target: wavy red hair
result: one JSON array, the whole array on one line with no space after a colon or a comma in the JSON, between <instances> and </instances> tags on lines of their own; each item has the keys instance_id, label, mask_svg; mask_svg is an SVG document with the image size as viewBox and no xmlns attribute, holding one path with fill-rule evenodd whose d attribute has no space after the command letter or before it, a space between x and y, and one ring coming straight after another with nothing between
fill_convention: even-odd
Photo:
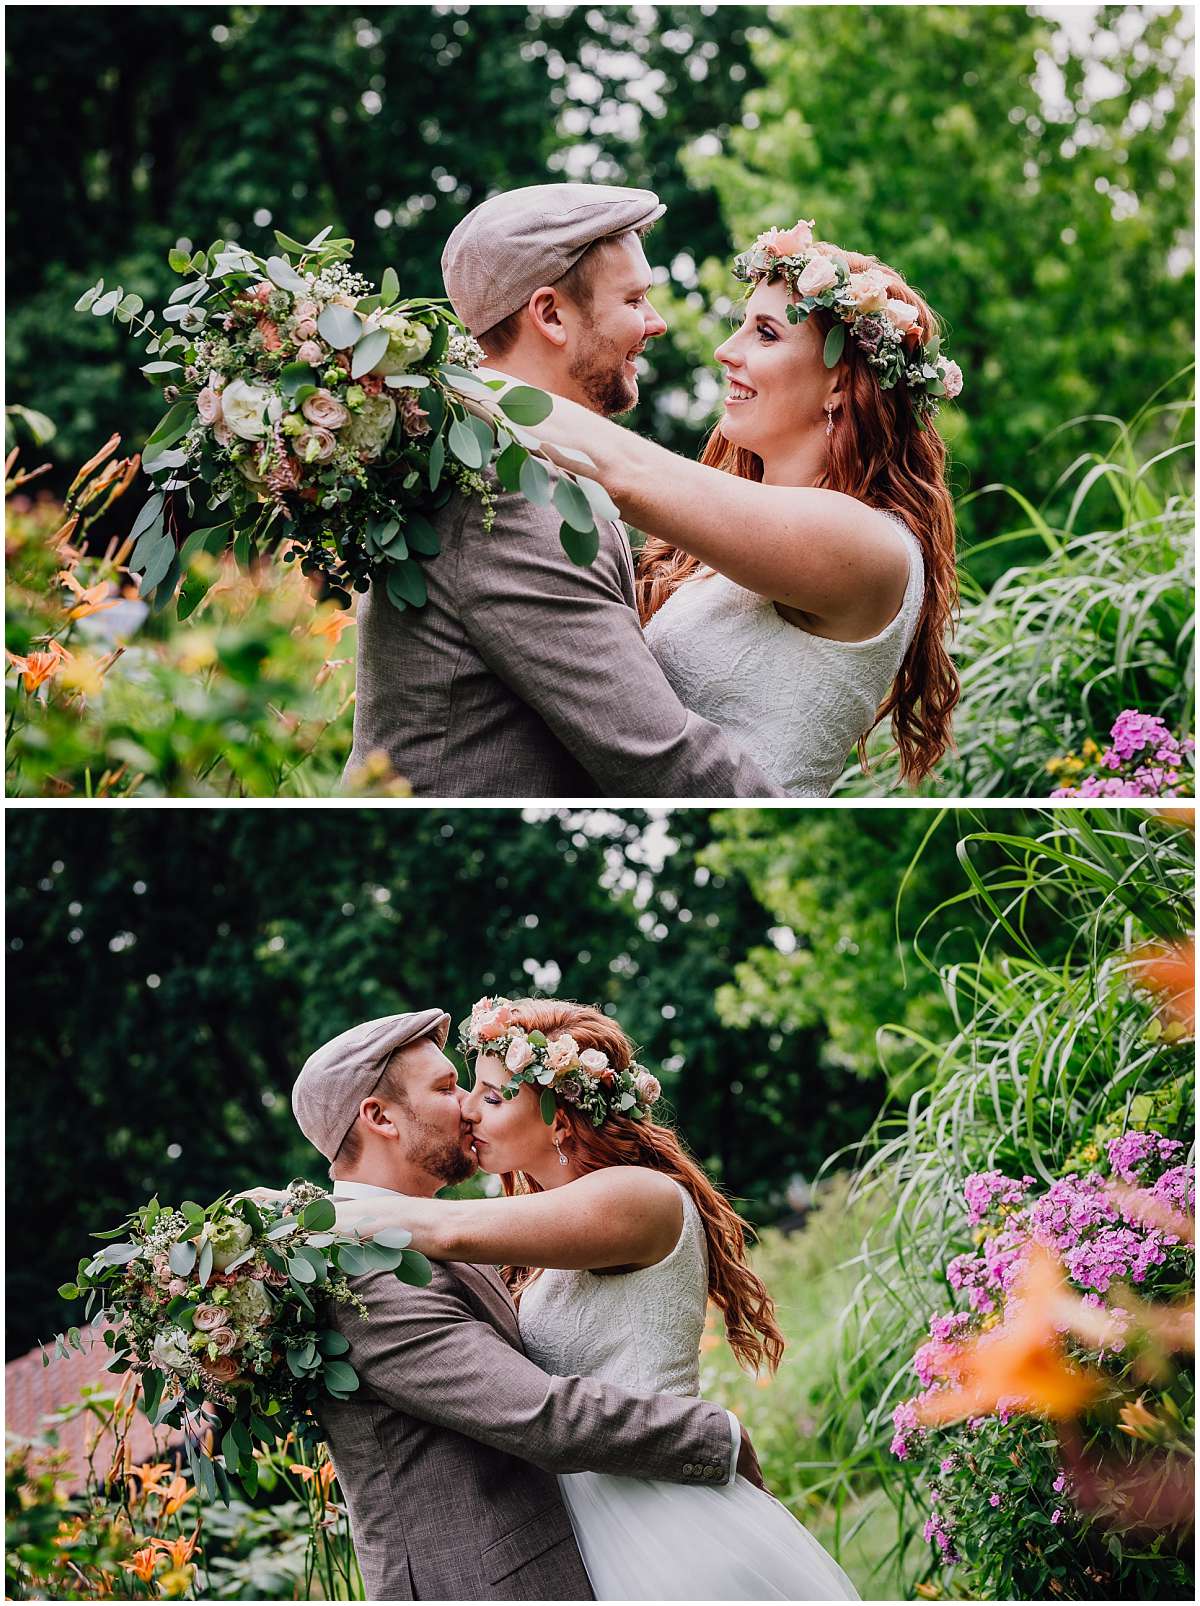
<instances>
[{"instance_id":1,"label":"wavy red hair","mask_svg":"<svg viewBox=\"0 0 1200 1606\"><path fill-rule=\"evenodd\" d=\"M741 1365L757 1370L765 1365L773 1373L782 1357L785 1342L775 1319L774 1304L762 1282L746 1265L746 1224L686 1151L674 1130L650 1117L638 1122L614 1113L598 1129L569 1102L558 1102L570 1130L562 1145L574 1163L585 1172L621 1165L643 1165L673 1178L687 1190L699 1210L708 1246L708 1296L723 1313L729 1345ZM550 1037L568 1031L582 1049L600 1049L618 1071L627 1068L634 1058L633 1044L617 1023L596 1008L565 1000L515 1000L512 1017L527 1031L538 1030ZM500 1179L507 1195L542 1191L535 1180L522 1173L506 1173ZM540 1274L536 1269L505 1267L503 1275L515 1297Z\"/></svg>"},{"instance_id":2,"label":"wavy red hair","mask_svg":"<svg viewBox=\"0 0 1200 1606\"><path fill-rule=\"evenodd\" d=\"M955 515L946 477L947 448L933 425L920 426L904 384L885 391L855 341L847 339L841 361L847 371L845 404L835 415L826 467L815 486L835 490L902 517L920 544L925 570L925 594L915 634L891 689L876 713L874 725L890 717L903 779L914 784L927 777L951 744L951 717L960 695L959 679L946 647L958 604ZM698 573L700 560L659 537L647 538L638 563L637 600L643 625L652 617L681 583ZM820 251L842 257L852 273L874 268L885 276L888 296L911 304L919 313L912 339L925 343L943 331L941 321L931 307L886 263L821 242ZM718 425L707 437L701 462L746 479L762 481L762 461L754 454L725 440ZM809 315L823 339L833 325L833 313L819 307ZM866 769L866 732L858 746L860 761Z\"/></svg>"}]
</instances>

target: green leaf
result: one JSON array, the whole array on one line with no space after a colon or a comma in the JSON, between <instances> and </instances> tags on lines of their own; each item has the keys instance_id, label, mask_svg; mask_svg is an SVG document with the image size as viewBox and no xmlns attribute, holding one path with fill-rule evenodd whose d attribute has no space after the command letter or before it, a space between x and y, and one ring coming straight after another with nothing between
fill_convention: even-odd
<instances>
[{"instance_id":1,"label":"green leaf","mask_svg":"<svg viewBox=\"0 0 1200 1606\"><path fill-rule=\"evenodd\" d=\"M823 350L823 356L824 366L828 369L835 367L841 358L845 343L846 333L846 325L839 321L832 326L826 337Z\"/></svg>"},{"instance_id":2,"label":"green leaf","mask_svg":"<svg viewBox=\"0 0 1200 1606\"><path fill-rule=\"evenodd\" d=\"M431 522L420 514L409 514L405 527L409 551L425 556L436 556L440 551L440 540L437 530Z\"/></svg>"},{"instance_id":3,"label":"green leaf","mask_svg":"<svg viewBox=\"0 0 1200 1606\"><path fill-rule=\"evenodd\" d=\"M593 512L586 496L577 483L562 476L554 487L553 502L567 524L580 533L592 532L595 522Z\"/></svg>"},{"instance_id":4,"label":"green leaf","mask_svg":"<svg viewBox=\"0 0 1200 1606\"><path fill-rule=\"evenodd\" d=\"M86 311L90 308L97 297L103 291L103 280L101 279L82 294L74 305L74 310L79 312Z\"/></svg>"},{"instance_id":5,"label":"green leaf","mask_svg":"<svg viewBox=\"0 0 1200 1606\"><path fill-rule=\"evenodd\" d=\"M142 365L140 371L149 376L157 375L181 369L182 365L178 362L168 361L158 361Z\"/></svg>"},{"instance_id":6,"label":"green leaf","mask_svg":"<svg viewBox=\"0 0 1200 1606\"><path fill-rule=\"evenodd\" d=\"M322 312L318 320L318 331L323 339L336 350L346 350L353 347L362 333L363 325L352 309L337 305L329 305Z\"/></svg>"},{"instance_id":7,"label":"green leaf","mask_svg":"<svg viewBox=\"0 0 1200 1606\"><path fill-rule=\"evenodd\" d=\"M252 1500L257 1496L259 1481L259 1463L251 1456L243 1457L238 1476L240 1484L248 1499Z\"/></svg>"},{"instance_id":8,"label":"green leaf","mask_svg":"<svg viewBox=\"0 0 1200 1606\"><path fill-rule=\"evenodd\" d=\"M187 252L173 247L168 254L168 263L173 272L184 274L189 272L191 264L191 255Z\"/></svg>"},{"instance_id":9,"label":"green leaf","mask_svg":"<svg viewBox=\"0 0 1200 1606\"><path fill-rule=\"evenodd\" d=\"M310 1284L318 1281L318 1273L308 1260L297 1252L289 1256L287 1264L289 1275L298 1282L305 1284Z\"/></svg>"},{"instance_id":10,"label":"green leaf","mask_svg":"<svg viewBox=\"0 0 1200 1606\"><path fill-rule=\"evenodd\" d=\"M399 281L397 272L389 265L383 272L380 287L380 292L383 303L389 305L399 297Z\"/></svg>"},{"instance_id":11,"label":"green leaf","mask_svg":"<svg viewBox=\"0 0 1200 1606\"><path fill-rule=\"evenodd\" d=\"M316 251L326 240L331 235L332 225L326 225L318 234L311 239L303 249L307 252ZM352 246L352 241L341 242Z\"/></svg>"},{"instance_id":12,"label":"green leaf","mask_svg":"<svg viewBox=\"0 0 1200 1606\"><path fill-rule=\"evenodd\" d=\"M266 267L267 275L274 284L283 289L305 296L309 293L309 286L285 258L280 256L272 256L267 259Z\"/></svg>"},{"instance_id":13,"label":"green leaf","mask_svg":"<svg viewBox=\"0 0 1200 1606\"><path fill-rule=\"evenodd\" d=\"M520 467L519 488L525 499L538 506L549 507L552 499L550 476L541 461L533 457L527 457Z\"/></svg>"},{"instance_id":14,"label":"green leaf","mask_svg":"<svg viewBox=\"0 0 1200 1606\"><path fill-rule=\"evenodd\" d=\"M323 1371L323 1380L327 1386L331 1386L343 1392L352 1392L358 1388L359 1380L356 1372L348 1363L338 1360L326 1361Z\"/></svg>"},{"instance_id":15,"label":"green leaf","mask_svg":"<svg viewBox=\"0 0 1200 1606\"><path fill-rule=\"evenodd\" d=\"M164 533L156 545L149 550L140 582L140 593L143 598L147 597L167 576L176 558L176 551L173 539Z\"/></svg>"},{"instance_id":16,"label":"green leaf","mask_svg":"<svg viewBox=\"0 0 1200 1606\"><path fill-rule=\"evenodd\" d=\"M569 558L580 567L588 567L594 560L599 550L599 536L593 525L587 532L579 532L565 522L560 528L560 541Z\"/></svg>"},{"instance_id":17,"label":"green leaf","mask_svg":"<svg viewBox=\"0 0 1200 1606\"><path fill-rule=\"evenodd\" d=\"M199 1252L197 1268L197 1277L201 1288L206 1287L211 1276L213 1268L213 1254L211 1242L206 1239L202 1244Z\"/></svg>"},{"instance_id":18,"label":"green leaf","mask_svg":"<svg viewBox=\"0 0 1200 1606\"><path fill-rule=\"evenodd\" d=\"M336 1220L336 1210L331 1200L324 1198L311 1201L302 1211L300 1217L301 1226L314 1231L322 1232L334 1227Z\"/></svg>"},{"instance_id":19,"label":"green leaf","mask_svg":"<svg viewBox=\"0 0 1200 1606\"><path fill-rule=\"evenodd\" d=\"M142 535L160 520L165 504L165 497L160 493L156 492L149 497L140 510L129 533L129 537L135 544Z\"/></svg>"},{"instance_id":20,"label":"green leaf","mask_svg":"<svg viewBox=\"0 0 1200 1606\"><path fill-rule=\"evenodd\" d=\"M394 1249L406 1249L412 1240L412 1234L409 1230L398 1227L384 1228L374 1235L373 1242L383 1247Z\"/></svg>"},{"instance_id":21,"label":"green leaf","mask_svg":"<svg viewBox=\"0 0 1200 1606\"><path fill-rule=\"evenodd\" d=\"M496 472L501 484L506 491L517 492L520 487L520 470L528 456L526 449L517 442L512 442L501 453L495 464Z\"/></svg>"},{"instance_id":22,"label":"green leaf","mask_svg":"<svg viewBox=\"0 0 1200 1606\"><path fill-rule=\"evenodd\" d=\"M386 584L389 595L395 595L407 604L417 608L423 607L427 600L427 591L425 577L421 567L411 559L389 567Z\"/></svg>"},{"instance_id":23,"label":"green leaf","mask_svg":"<svg viewBox=\"0 0 1200 1606\"><path fill-rule=\"evenodd\" d=\"M333 1356L344 1353L349 1350L350 1344L343 1334L334 1330L327 1330L318 1335L318 1346L322 1354L329 1356Z\"/></svg>"},{"instance_id":24,"label":"green leaf","mask_svg":"<svg viewBox=\"0 0 1200 1606\"><path fill-rule=\"evenodd\" d=\"M146 1415L153 1419L162 1398L165 1379L162 1373L154 1369L148 1369L142 1374L143 1408Z\"/></svg>"},{"instance_id":25,"label":"green leaf","mask_svg":"<svg viewBox=\"0 0 1200 1606\"><path fill-rule=\"evenodd\" d=\"M411 1286L426 1287L432 1282L433 1270L432 1265L424 1255L414 1251L406 1250L401 1264L395 1271L397 1279Z\"/></svg>"},{"instance_id":26,"label":"green leaf","mask_svg":"<svg viewBox=\"0 0 1200 1606\"><path fill-rule=\"evenodd\" d=\"M277 243L282 250L293 253L299 256L306 254L308 248L302 243L285 234L278 230L274 230L273 234Z\"/></svg>"},{"instance_id":27,"label":"green leaf","mask_svg":"<svg viewBox=\"0 0 1200 1606\"><path fill-rule=\"evenodd\" d=\"M940 353L941 345L941 337L935 335L924 348L923 355L923 361L931 366Z\"/></svg>"},{"instance_id":28,"label":"green leaf","mask_svg":"<svg viewBox=\"0 0 1200 1606\"><path fill-rule=\"evenodd\" d=\"M441 478L445 460L445 441L439 434L435 439L429 450L429 483L431 491L436 491Z\"/></svg>"},{"instance_id":29,"label":"green leaf","mask_svg":"<svg viewBox=\"0 0 1200 1606\"><path fill-rule=\"evenodd\" d=\"M485 452L479 439L466 420L455 419L448 432L448 447L454 454L468 469L477 470L482 467L486 459Z\"/></svg>"},{"instance_id":30,"label":"green leaf","mask_svg":"<svg viewBox=\"0 0 1200 1606\"><path fill-rule=\"evenodd\" d=\"M502 413L519 425L529 427L540 423L550 414L553 404L551 397L542 391L528 386L518 386L504 394L497 400Z\"/></svg>"},{"instance_id":31,"label":"green leaf","mask_svg":"<svg viewBox=\"0 0 1200 1606\"><path fill-rule=\"evenodd\" d=\"M545 1088L540 1095L539 1104L540 1112L545 1125L552 1125L554 1120L557 1108L557 1101L551 1088Z\"/></svg>"},{"instance_id":32,"label":"green leaf","mask_svg":"<svg viewBox=\"0 0 1200 1606\"><path fill-rule=\"evenodd\" d=\"M327 1276L327 1259L318 1248L306 1244L296 1248L293 1252L289 1269L295 1274L296 1264L302 1262L310 1268L316 1281L320 1283L325 1281ZM307 1283L310 1279L299 1275L298 1280Z\"/></svg>"},{"instance_id":33,"label":"green leaf","mask_svg":"<svg viewBox=\"0 0 1200 1606\"><path fill-rule=\"evenodd\" d=\"M66 1300L72 1301L79 1297L80 1290L76 1284L72 1282L60 1285L58 1289L58 1293L60 1297Z\"/></svg>"},{"instance_id":34,"label":"green leaf","mask_svg":"<svg viewBox=\"0 0 1200 1606\"><path fill-rule=\"evenodd\" d=\"M168 1257L170 1268L179 1277L187 1277L194 1268L197 1258L197 1252L194 1245L182 1242L175 1242L170 1247Z\"/></svg>"},{"instance_id":35,"label":"green leaf","mask_svg":"<svg viewBox=\"0 0 1200 1606\"><path fill-rule=\"evenodd\" d=\"M91 311L94 316L104 316L112 312L120 302L124 290L119 286L117 289L107 292L96 300L91 307Z\"/></svg>"},{"instance_id":36,"label":"green leaf","mask_svg":"<svg viewBox=\"0 0 1200 1606\"><path fill-rule=\"evenodd\" d=\"M206 576L190 570L185 576L179 595L177 618L182 622L190 617L208 593L218 576L214 575Z\"/></svg>"},{"instance_id":37,"label":"green leaf","mask_svg":"<svg viewBox=\"0 0 1200 1606\"><path fill-rule=\"evenodd\" d=\"M349 1277L364 1275L373 1268L365 1252L365 1245L344 1244L338 1246L334 1252L337 1264L342 1272Z\"/></svg>"},{"instance_id":38,"label":"green leaf","mask_svg":"<svg viewBox=\"0 0 1200 1606\"><path fill-rule=\"evenodd\" d=\"M357 343L354 349L351 366L351 378L357 378L368 373L383 357L388 349L389 341L388 331L382 329L375 329L364 335Z\"/></svg>"},{"instance_id":39,"label":"green leaf","mask_svg":"<svg viewBox=\"0 0 1200 1606\"><path fill-rule=\"evenodd\" d=\"M192 558L202 549L217 554L225 545L225 532L232 528L233 520L228 520L221 524L199 528L191 532L184 542L179 554L181 566L186 567Z\"/></svg>"},{"instance_id":40,"label":"green leaf","mask_svg":"<svg viewBox=\"0 0 1200 1606\"><path fill-rule=\"evenodd\" d=\"M619 510L604 486L596 480L581 474L578 478L578 486L585 496L596 521L608 520L616 522L620 520Z\"/></svg>"},{"instance_id":41,"label":"green leaf","mask_svg":"<svg viewBox=\"0 0 1200 1606\"><path fill-rule=\"evenodd\" d=\"M287 364L280 372L278 378L279 390L286 400L293 401L297 399L297 393L302 386L312 386L313 366L305 362L298 361Z\"/></svg>"},{"instance_id":42,"label":"green leaf","mask_svg":"<svg viewBox=\"0 0 1200 1606\"><path fill-rule=\"evenodd\" d=\"M144 451L152 446L169 447L186 434L195 417L194 403L189 400L180 400L174 404L162 418L146 441Z\"/></svg>"}]
</instances>

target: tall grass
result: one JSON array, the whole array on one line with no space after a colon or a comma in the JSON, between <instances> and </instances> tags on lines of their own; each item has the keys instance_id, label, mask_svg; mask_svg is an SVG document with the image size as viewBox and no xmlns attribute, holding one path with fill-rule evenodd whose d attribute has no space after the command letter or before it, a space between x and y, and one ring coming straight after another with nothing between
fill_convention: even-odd
<instances>
[{"instance_id":1,"label":"tall grass","mask_svg":"<svg viewBox=\"0 0 1200 1606\"><path fill-rule=\"evenodd\" d=\"M1192 835L1156 816L1128 811L1046 811L1044 830L1031 840L982 829L963 836L958 851L970 885L961 896L981 900L994 918L975 961L943 968L940 977L958 1029L945 1045L922 1044L931 1078L900 1113L884 1113L869 1136L847 1207L875 1216L857 1257L858 1277L841 1319L831 1390L830 1440L847 1444L834 1478L848 1507L858 1501L864 1476L880 1476L895 1509L895 1547L883 1566L902 1564L925 1514L910 1476L888 1453L893 1406L915 1390L910 1361L932 1315L952 1303L942 1271L950 1257L971 1247L963 1225L961 1186L967 1174L990 1168L1051 1179L1105 1118L1128 1113L1139 1096L1164 1091L1186 1074L1192 1058L1186 1048L1166 1046L1150 1026L1152 1010L1129 988L1127 954L1135 941L1181 933L1194 923ZM1175 1099L1175 1137L1189 1134L1190 1099ZM1041 955L1034 932L1062 931L1053 959ZM973 861L979 849L1002 857L982 874Z\"/></svg>"},{"instance_id":2,"label":"tall grass","mask_svg":"<svg viewBox=\"0 0 1200 1606\"><path fill-rule=\"evenodd\" d=\"M965 499L997 494L1010 498L1020 516L1013 528L968 553L968 561L1036 540L1044 550L1035 560L1014 564L985 592L968 572L963 578L963 608L954 650L963 696L955 719L956 748L923 789L933 795L1046 797L1057 783L1046 766L1079 748L1089 736L1102 744L1119 712L1129 707L1160 716L1171 729L1190 732L1194 691L1194 484L1191 478L1195 402L1189 397L1166 401L1154 399L1130 422L1096 415L1070 420L1055 435L1083 426L1110 425L1114 435L1108 453L1080 452L1065 469L1047 502L1066 509L1056 517L1036 508L1012 485L988 485ZM844 794L873 795L899 787L897 763L884 730L872 739L871 772L863 774L856 761L848 765L836 789Z\"/></svg>"}]
</instances>

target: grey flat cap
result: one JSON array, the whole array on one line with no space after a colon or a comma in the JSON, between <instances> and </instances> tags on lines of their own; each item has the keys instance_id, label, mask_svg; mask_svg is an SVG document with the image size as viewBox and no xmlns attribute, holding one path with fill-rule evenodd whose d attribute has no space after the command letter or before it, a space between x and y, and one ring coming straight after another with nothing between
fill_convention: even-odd
<instances>
[{"instance_id":1,"label":"grey flat cap","mask_svg":"<svg viewBox=\"0 0 1200 1606\"><path fill-rule=\"evenodd\" d=\"M332 1162L357 1116L359 1105L376 1087L394 1050L429 1036L442 1048L446 1046L451 1016L437 1008L386 1016L351 1027L317 1049L306 1061L292 1088L292 1111L305 1137Z\"/></svg>"},{"instance_id":2,"label":"grey flat cap","mask_svg":"<svg viewBox=\"0 0 1200 1606\"><path fill-rule=\"evenodd\" d=\"M483 333L526 304L537 288L556 283L595 241L655 222L667 209L653 192L641 189L581 183L552 183L511 190L495 195L474 208L450 234L441 261L445 289L455 311L474 336Z\"/></svg>"}]
</instances>

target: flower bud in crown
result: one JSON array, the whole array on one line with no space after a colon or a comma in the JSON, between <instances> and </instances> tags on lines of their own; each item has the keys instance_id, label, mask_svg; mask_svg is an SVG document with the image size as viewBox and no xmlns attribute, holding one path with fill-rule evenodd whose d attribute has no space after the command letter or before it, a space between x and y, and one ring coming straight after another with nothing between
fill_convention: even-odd
<instances>
[{"instance_id":1,"label":"flower bud in crown","mask_svg":"<svg viewBox=\"0 0 1200 1606\"><path fill-rule=\"evenodd\" d=\"M787 308L788 322L803 323L818 306L832 314L836 320L825 339L824 363L830 369L840 360L847 334L857 343L883 390L902 384L908 389L917 421L937 413L940 398L955 399L964 387L960 366L941 354L941 339L936 333L922 343L917 308L907 301L889 296L886 276L876 267L853 273L844 257L832 247L813 241L813 220L800 220L790 230L769 229L734 260L734 276L750 285L783 277L792 298Z\"/></svg>"},{"instance_id":2,"label":"flower bud in crown","mask_svg":"<svg viewBox=\"0 0 1200 1606\"><path fill-rule=\"evenodd\" d=\"M538 1029L528 1030L516 1021L514 1003L507 998L482 998L474 1005L470 1017L460 1024L460 1048L464 1056L486 1053L501 1059L511 1077L502 1090L504 1098L515 1097L523 1083L540 1091L541 1115L551 1125L558 1102L578 1107L597 1128L616 1113L637 1121L645 1119L661 1092L659 1081L635 1061L623 1070L613 1066L601 1049L581 1049L574 1037L566 1030L549 1037Z\"/></svg>"}]
</instances>

